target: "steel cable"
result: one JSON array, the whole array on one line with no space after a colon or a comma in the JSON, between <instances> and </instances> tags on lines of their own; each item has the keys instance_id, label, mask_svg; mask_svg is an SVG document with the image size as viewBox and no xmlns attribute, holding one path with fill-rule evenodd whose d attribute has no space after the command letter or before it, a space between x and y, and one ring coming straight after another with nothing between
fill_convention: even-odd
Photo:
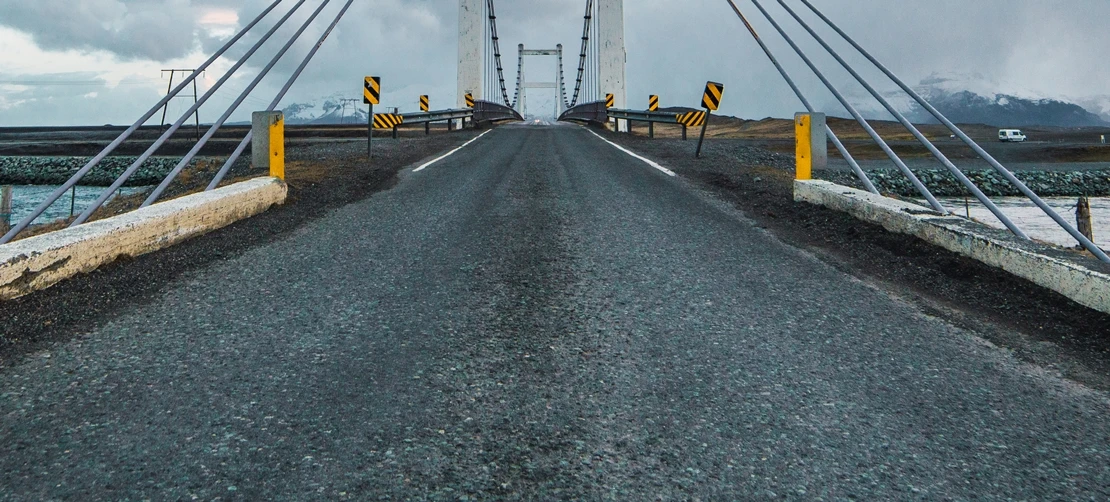
<instances>
[{"instance_id":1,"label":"steel cable","mask_svg":"<svg viewBox=\"0 0 1110 502\"><path fill-rule=\"evenodd\" d=\"M911 182L915 188L928 202L933 209L943 214L950 214L932 194L887 143L864 118L859 112L829 80L817 67L813 62L757 0L751 0L752 4L756 6L776 30L801 58L806 64L868 134L880 147L888 157ZM733 6L735 10L740 11L732 0L726 0Z\"/></svg>"},{"instance_id":2,"label":"steel cable","mask_svg":"<svg viewBox=\"0 0 1110 502\"><path fill-rule=\"evenodd\" d=\"M247 97L268 74L273 68L311 25L332 0L323 0L318 7L275 55L265 67L261 70L233 103L227 108L223 114L210 128L205 134L175 166L145 200L140 207L146 207L152 204L159 198L178 175L193 159L238 108Z\"/></svg>"},{"instance_id":3,"label":"steel cable","mask_svg":"<svg viewBox=\"0 0 1110 502\"><path fill-rule=\"evenodd\" d=\"M310 51L282 89L264 111L271 112L276 109L278 105L302 73L351 6L355 0L349 0ZM253 130L244 138L207 187L205 191L211 191L217 187L250 143L253 137Z\"/></svg>"},{"instance_id":4,"label":"steel cable","mask_svg":"<svg viewBox=\"0 0 1110 502\"><path fill-rule=\"evenodd\" d=\"M1110 262L1110 256L1068 222L1025 184L1019 180L1016 176L973 140L961 129L880 62L807 0L800 0L851 45L910 96L958 137L1008 181L1016 187L1039 208L1100 260L1104 262Z\"/></svg>"},{"instance_id":5,"label":"steel cable","mask_svg":"<svg viewBox=\"0 0 1110 502\"><path fill-rule=\"evenodd\" d=\"M1024 240L1031 239L996 205L946 156L930 141L900 112L851 66L791 8L782 0L778 0L779 4L846 70L933 155L943 166L1013 233Z\"/></svg>"},{"instance_id":6,"label":"steel cable","mask_svg":"<svg viewBox=\"0 0 1110 502\"><path fill-rule=\"evenodd\" d=\"M215 85L211 88L180 118L164 133L118 178L88 207L71 223L70 227L82 224L90 218L94 212L102 206L141 166L156 151L179 129L183 122L218 91L226 81L230 79L264 43L270 39L295 13L307 0L299 0L297 4L291 9L246 53L241 57Z\"/></svg>"},{"instance_id":7,"label":"steel cable","mask_svg":"<svg viewBox=\"0 0 1110 502\"><path fill-rule=\"evenodd\" d=\"M7 233L0 238L0 244L6 244L29 226L56 201L70 190L107 156L115 150L159 110L178 95L212 64L259 23L285 0L275 0L272 4L241 30L200 66L137 121L74 174L61 186L54 191L26 217L21 220Z\"/></svg>"}]
</instances>

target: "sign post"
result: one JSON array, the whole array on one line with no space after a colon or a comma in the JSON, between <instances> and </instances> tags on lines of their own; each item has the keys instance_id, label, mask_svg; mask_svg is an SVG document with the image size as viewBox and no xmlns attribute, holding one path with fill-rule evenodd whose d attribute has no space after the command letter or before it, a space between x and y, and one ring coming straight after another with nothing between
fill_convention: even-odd
<instances>
[{"instance_id":1,"label":"sign post","mask_svg":"<svg viewBox=\"0 0 1110 502\"><path fill-rule=\"evenodd\" d=\"M364 81L364 103L369 105L368 120L368 136L367 147L368 159L372 159L372 141L374 125L374 104L380 104L381 84L381 77L367 76Z\"/></svg>"},{"instance_id":2,"label":"sign post","mask_svg":"<svg viewBox=\"0 0 1110 502\"><path fill-rule=\"evenodd\" d=\"M649 95L649 105L648 112L657 112L660 106L659 103L659 95ZM654 124L653 120L648 122L649 128L649 138L654 139Z\"/></svg>"},{"instance_id":3,"label":"sign post","mask_svg":"<svg viewBox=\"0 0 1110 502\"><path fill-rule=\"evenodd\" d=\"M611 93L607 93L605 100L605 106L606 110L615 107L615 96ZM619 130L619 119L614 119L614 130Z\"/></svg>"},{"instance_id":4,"label":"sign post","mask_svg":"<svg viewBox=\"0 0 1110 502\"><path fill-rule=\"evenodd\" d=\"M706 116L702 128L696 152L696 158L700 158L703 144L709 120L713 111L718 110L724 91L724 85L711 81L707 83L703 98L702 104L706 111Z\"/></svg>"},{"instance_id":5,"label":"sign post","mask_svg":"<svg viewBox=\"0 0 1110 502\"><path fill-rule=\"evenodd\" d=\"M428 95L421 95L419 98L419 103L421 111L425 113L430 113L430 100ZM425 121L425 131L426 135L430 135L430 123Z\"/></svg>"}]
</instances>

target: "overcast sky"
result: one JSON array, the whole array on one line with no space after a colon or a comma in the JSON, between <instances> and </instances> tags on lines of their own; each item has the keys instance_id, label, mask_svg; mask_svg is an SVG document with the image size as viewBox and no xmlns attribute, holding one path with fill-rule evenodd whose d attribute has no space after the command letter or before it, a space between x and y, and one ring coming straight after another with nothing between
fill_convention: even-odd
<instances>
[{"instance_id":1,"label":"overcast sky","mask_svg":"<svg viewBox=\"0 0 1110 502\"><path fill-rule=\"evenodd\" d=\"M161 68L193 68L274 0L0 0L0 125L130 124L163 95L168 81ZM1110 2L1103 0L932 0L917 2L882 0L811 0L897 73L914 85L935 72L992 83L1004 92L1025 92L1076 99L1110 96ZM788 117L801 107L724 0L626 0L625 6L630 106L644 107L649 93L661 94L664 106L697 104L706 79L727 84L722 112L747 118ZM457 0L358 0L284 102L303 102L337 94L357 99L364 74L382 75L385 104L412 111L420 94L431 94L434 109L455 104L458 7ZM545 49L564 43L570 64L575 62L585 0L498 0L499 27L509 80L514 79L516 44ZM241 121L251 110L264 108L345 1L333 0L307 34L233 118ZM737 2L816 105L836 113L834 101L748 0ZM202 120L214 120L285 41L278 35L246 66L253 71L232 79L202 111ZM827 57L814 57L836 83L867 108L860 89ZM204 93L251 43L242 43L207 72L199 90ZM821 54L773 0L761 0L813 55ZM287 0L260 27L266 28L296 1ZM323 0L307 0L296 26ZM536 92L529 99L537 108L554 102ZM185 111L184 101L170 110ZM798 0L787 2L804 10Z\"/></svg>"}]
</instances>

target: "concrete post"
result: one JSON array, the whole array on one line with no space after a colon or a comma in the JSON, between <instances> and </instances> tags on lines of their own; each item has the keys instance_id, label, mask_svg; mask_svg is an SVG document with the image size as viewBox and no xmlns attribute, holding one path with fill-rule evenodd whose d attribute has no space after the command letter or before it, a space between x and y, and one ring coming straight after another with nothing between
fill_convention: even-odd
<instances>
[{"instance_id":1,"label":"concrete post","mask_svg":"<svg viewBox=\"0 0 1110 502\"><path fill-rule=\"evenodd\" d=\"M796 180L807 180L812 179L812 170L817 169L823 169L827 167L827 140L826 117L824 113L797 113L795 117L796 139Z\"/></svg>"},{"instance_id":2,"label":"concrete post","mask_svg":"<svg viewBox=\"0 0 1110 502\"><path fill-rule=\"evenodd\" d=\"M624 37L624 25L623 0L599 0L598 5L599 76L599 84L602 93L613 93L615 98L614 108L627 109L626 77L625 71L627 59ZM619 131L627 131L627 122L622 120L617 121Z\"/></svg>"},{"instance_id":3,"label":"concrete post","mask_svg":"<svg viewBox=\"0 0 1110 502\"><path fill-rule=\"evenodd\" d=\"M252 117L252 166L257 169L269 169L272 176L284 179L284 118L282 112L253 112Z\"/></svg>"},{"instance_id":4,"label":"concrete post","mask_svg":"<svg viewBox=\"0 0 1110 502\"><path fill-rule=\"evenodd\" d=\"M459 42L457 108L466 108L465 96L469 93L477 100L486 99L483 94L484 42L485 28L484 0L460 0L459 23Z\"/></svg>"}]
</instances>

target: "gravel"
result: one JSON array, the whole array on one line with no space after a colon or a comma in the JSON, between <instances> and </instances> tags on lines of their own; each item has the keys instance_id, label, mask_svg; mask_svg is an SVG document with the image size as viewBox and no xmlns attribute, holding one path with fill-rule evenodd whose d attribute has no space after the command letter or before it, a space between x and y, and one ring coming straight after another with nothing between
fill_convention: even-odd
<instances>
[{"instance_id":1,"label":"gravel","mask_svg":"<svg viewBox=\"0 0 1110 502\"><path fill-rule=\"evenodd\" d=\"M1110 196L1110 171L1102 170L1080 171L1017 171L1014 175L1041 197L1072 196ZM947 170L911 170L936 197L960 197L971 194ZM893 169L864 171L881 192L908 197L919 197L920 195L905 176ZM964 172L987 196L1023 196L1018 189L993 170L969 170ZM814 177L857 188L862 188L860 181L853 173L836 170L819 170L814 173Z\"/></svg>"},{"instance_id":2,"label":"gravel","mask_svg":"<svg viewBox=\"0 0 1110 502\"><path fill-rule=\"evenodd\" d=\"M92 157L0 157L0 185L61 185L86 164ZM131 165L136 161L138 157L107 157L86 175L80 183L86 186L109 186ZM157 185L182 158L153 157L145 161L124 186L138 186ZM195 159L187 169L194 169L198 163Z\"/></svg>"}]
</instances>

